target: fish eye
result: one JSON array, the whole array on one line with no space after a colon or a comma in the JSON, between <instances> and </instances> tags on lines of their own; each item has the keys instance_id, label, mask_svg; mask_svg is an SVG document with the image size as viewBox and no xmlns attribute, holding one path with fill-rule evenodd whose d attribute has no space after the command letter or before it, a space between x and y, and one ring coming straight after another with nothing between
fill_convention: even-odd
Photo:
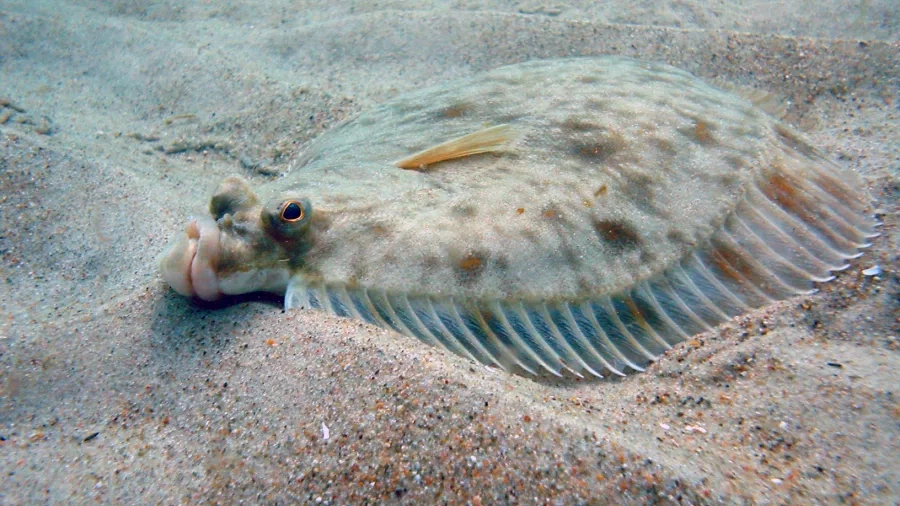
<instances>
[{"instance_id":1,"label":"fish eye","mask_svg":"<svg viewBox=\"0 0 900 506\"><path fill-rule=\"evenodd\" d=\"M291 195L285 195L270 200L265 207L260 209L262 223L269 233L277 237L281 240L293 240L298 239L305 235L310 226L313 215L313 207L307 199Z\"/></svg>"},{"instance_id":2,"label":"fish eye","mask_svg":"<svg viewBox=\"0 0 900 506\"><path fill-rule=\"evenodd\" d=\"M282 206L280 214L281 220L285 222L296 222L301 220L305 217L305 212L301 203L296 201L286 201Z\"/></svg>"}]
</instances>

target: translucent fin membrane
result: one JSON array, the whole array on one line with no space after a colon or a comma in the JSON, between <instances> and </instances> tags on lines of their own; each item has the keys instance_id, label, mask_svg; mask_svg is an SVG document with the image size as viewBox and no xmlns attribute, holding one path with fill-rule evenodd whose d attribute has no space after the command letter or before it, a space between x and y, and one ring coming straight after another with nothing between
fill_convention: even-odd
<instances>
[{"instance_id":1,"label":"translucent fin membrane","mask_svg":"<svg viewBox=\"0 0 900 506\"><path fill-rule=\"evenodd\" d=\"M482 363L535 374L616 375L642 370L675 344L744 312L795 295L815 292L814 283L833 280L832 271L846 268L848 259L856 257L875 234L876 222L864 214L864 199L840 180L836 169L823 159L814 167L799 165L810 177L802 178L783 168L792 163L812 165L808 158L778 163L769 175L750 186L739 206L713 237L666 271L618 294L567 300L458 300L453 298L387 293L381 290L320 284L306 285L295 279L286 295L286 306L317 308L383 326Z\"/></svg>"}]
</instances>

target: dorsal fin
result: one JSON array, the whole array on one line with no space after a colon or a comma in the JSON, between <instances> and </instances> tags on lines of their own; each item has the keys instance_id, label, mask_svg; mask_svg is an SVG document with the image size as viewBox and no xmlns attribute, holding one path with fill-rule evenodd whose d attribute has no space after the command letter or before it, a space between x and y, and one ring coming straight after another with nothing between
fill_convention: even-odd
<instances>
[{"instance_id":1,"label":"dorsal fin","mask_svg":"<svg viewBox=\"0 0 900 506\"><path fill-rule=\"evenodd\" d=\"M508 123L482 129L477 131L437 145L416 153L392 164L402 169L413 170L420 170L430 165L444 161L482 153L502 151L515 139L515 131Z\"/></svg>"}]
</instances>

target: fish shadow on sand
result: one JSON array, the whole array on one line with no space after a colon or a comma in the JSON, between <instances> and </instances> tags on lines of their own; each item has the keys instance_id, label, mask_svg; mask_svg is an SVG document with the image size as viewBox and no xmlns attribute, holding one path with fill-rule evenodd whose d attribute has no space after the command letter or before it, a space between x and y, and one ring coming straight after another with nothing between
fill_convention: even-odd
<instances>
[{"instance_id":1,"label":"fish shadow on sand","mask_svg":"<svg viewBox=\"0 0 900 506\"><path fill-rule=\"evenodd\" d=\"M151 329L156 359L162 364L177 367L179 363L217 355L233 347L237 336L246 333L253 333L254 322L274 311L281 311L284 297L265 293L254 293L228 297L212 302L184 298L168 290L157 301L155 315ZM563 371L559 377L549 374L535 375L515 367L507 371L491 367L497 374L513 374L545 386L562 389L574 388L586 384L617 384L634 375L620 377L611 374L602 378L590 376L579 377L569 371ZM414 338L390 331L391 338L396 339L400 345L413 342ZM471 369L477 365L467 362L458 364L461 368ZM381 327L365 324L373 332L383 331ZM452 356L451 352L442 349L448 356Z\"/></svg>"},{"instance_id":2,"label":"fish shadow on sand","mask_svg":"<svg viewBox=\"0 0 900 506\"><path fill-rule=\"evenodd\" d=\"M260 314L275 310L282 305L282 298L263 293L255 293L224 298L215 302L207 302L185 298L167 290L156 302L155 316L150 327L151 338L155 343L154 349L161 360L172 361L183 360L185 356L192 357L220 352L231 347L237 335L245 333L252 328L253 321L259 318Z\"/></svg>"}]
</instances>

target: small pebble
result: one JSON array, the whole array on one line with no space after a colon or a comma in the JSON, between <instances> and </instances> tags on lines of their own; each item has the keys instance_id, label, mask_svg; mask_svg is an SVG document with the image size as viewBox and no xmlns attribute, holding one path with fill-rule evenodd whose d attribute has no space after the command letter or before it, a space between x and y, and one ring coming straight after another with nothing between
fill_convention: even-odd
<instances>
[{"instance_id":1,"label":"small pebble","mask_svg":"<svg viewBox=\"0 0 900 506\"><path fill-rule=\"evenodd\" d=\"M862 274L866 276L877 276L881 274L882 272L880 265L874 265L874 266L866 269L862 271Z\"/></svg>"}]
</instances>

